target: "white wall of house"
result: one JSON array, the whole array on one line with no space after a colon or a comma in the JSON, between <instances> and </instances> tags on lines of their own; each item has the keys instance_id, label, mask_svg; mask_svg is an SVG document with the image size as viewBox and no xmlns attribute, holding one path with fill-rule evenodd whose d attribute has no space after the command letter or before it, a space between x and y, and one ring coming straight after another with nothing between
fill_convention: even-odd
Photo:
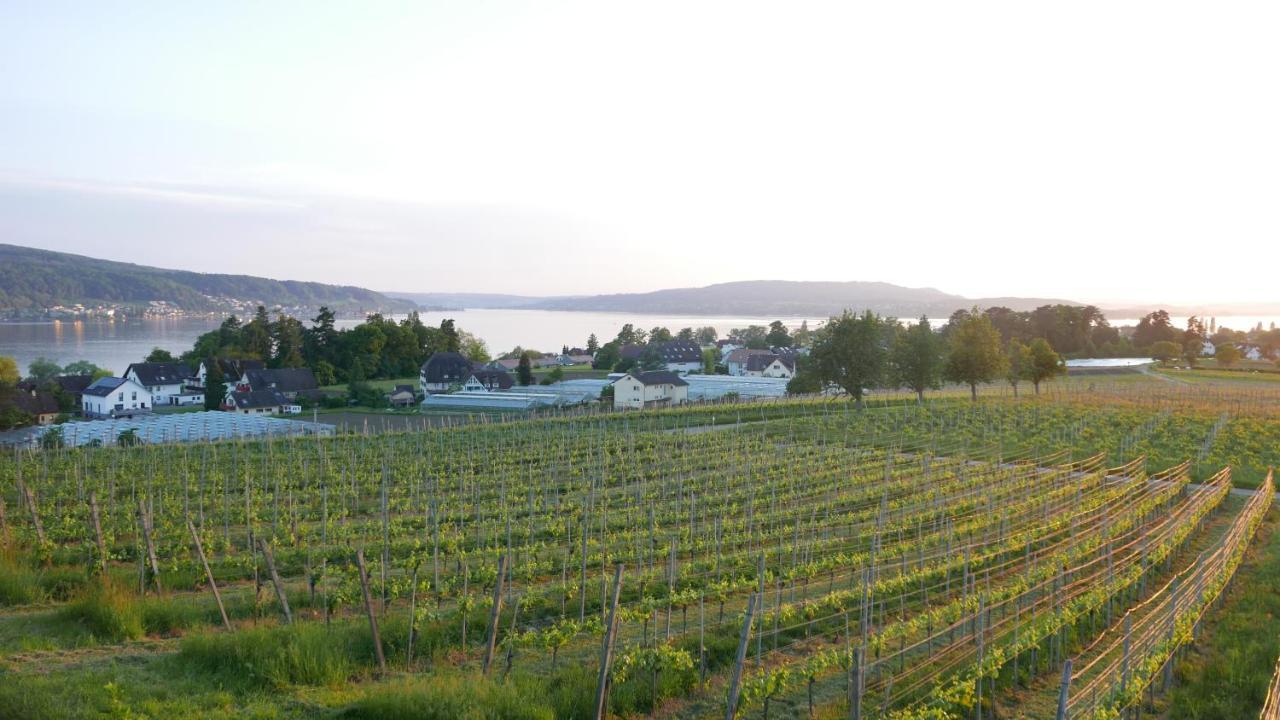
<instances>
[{"instance_id":1,"label":"white wall of house","mask_svg":"<svg viewBox=\"0 0 1280 720\"><path fill-rule=\"evenodd\" d=\"M668 371L675 372L682 374L686 374L690 372L701 372L703 368L702 362L669 362L664 366Z\"/></svg>"},{"instance_id":2,"label":"white wall of house","mask_svg":"<svg viewBox=\"0 0 1280 720\"><path fill-rule=\"evenodd\" d=\"M655 404L678 405L688 401L688 386L666 383L644 384L628 373L613 383L615 409L639 409Z\"/></svg>"},{"instance_id":3,"label":"white wall of house","mask_svg":"<svg viewBox=\"0 0 1280 720\"><path fill-rule=\"evenodd\" d=\"M780 360L776 359L759 374L763 377L776 378L792 378L794 373Z\"/></svg>"},{"instance_id":4,"label":"white wall of house","mask_svg":"<svg viewBox=\"0 0 1280 720\"><path fill-rule=\"evenodd\" d=\"M184 387L184 383L174 383L162 385L145 386L152 399L151 405L169 405L192 404L188 402L182 402L179 398L182 394ZM134 371L130 370L126 378L141 385L139 379ZM203 398L199 401L203 403Z\"/></svg>"},{"instance_id":5,"label":"white wall of house","mask_svg":"<svg viewBox=\"0 0 1280 720\"><path fill-rule=\"evenodd\" d=\"M146 388L131 379L127 380L105 397L86 394L82 396L82 411L85 416L109 416L113 411L118 412L132 410L150 410L153 406L152 397Z\"/></svg>"}]
</instances>

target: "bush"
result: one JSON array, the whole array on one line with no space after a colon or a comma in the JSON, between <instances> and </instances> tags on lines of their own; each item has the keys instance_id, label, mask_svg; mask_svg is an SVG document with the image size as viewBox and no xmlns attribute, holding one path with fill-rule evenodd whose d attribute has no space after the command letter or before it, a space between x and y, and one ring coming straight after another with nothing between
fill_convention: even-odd
<instances>
[{"instance_id":1,"label":"bush","mask_svg":"<svg viewBox=\"0 0 1280 720\"><path fill-rule=\"evenodd\" d=\"M341 717L355 719L402 720L552 720L560 715L537 699L546 693L531 680L500 685L484 678L437 675L398 682L374 688L342 712Z\"/></svg>"},{"instance_id":2,"label":"bush","mask_svg":"<svg viewBox=\"0 0 1280 720\"><path fill-rule=\"evenodd\" d=\"M42 591L48 598L58 601L67 601L86 588L90 579L83 569L63 567L55 567L47 569L40 573L38 582Z\"/></svg>"},{"instance_id":3,"label":"bush","mask_svg":"<svg viewBox=\"0 0 1280 720\"><path fill-rule=\"evenodd\" d=\"M256 688L283 687L292 684L336 686L345 682L358 668L351 652L350 630L303 624L240 631L233 634L204 634L189 636L183 640L178 657L179 662L192 668L220 677L222 687Z\"/></svg>"},{"instance_id":4,"label":"bush","mask_svg":"<svg viewBox=\"0 0 1280 720\"><path fill-rule=\"evenodd\" d=\"M89 585L78 597L60 611L61 618L81 625L96 638L114 642L141 638L144 633L142 614L134 597L125 589L104 578L100 582Z\"/></svg>"}]
</instances>

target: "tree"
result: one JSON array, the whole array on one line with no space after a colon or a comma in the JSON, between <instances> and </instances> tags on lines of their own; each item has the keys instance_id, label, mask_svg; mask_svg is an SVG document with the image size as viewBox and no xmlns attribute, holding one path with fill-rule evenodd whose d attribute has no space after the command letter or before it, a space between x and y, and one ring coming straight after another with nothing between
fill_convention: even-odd
<instances>
[{"instance_id":1,"label":"tree","mask_svg":"<svg viewBox=\"0 0 1280 720\"><path fill-rule=\"evenodd\" d=\"M1165 340L1157 342L1151 345L1149 352L1153 358L1159 361L1167 363L1173 359L1181 356L1183 350L1181 346L1174 342Z\"/></svg>"},{"instance_id":2,"label":"tree","mask_svg":"<svg viewBox=\"0 0 1280 720\"><path fill-rule=\"evenodd\" d=\"M676 334L675 339L687 342L694 342L696 338L694 329L690 327L683 328Z\"/></svg>"},{"instance_id":3,"label":"tree","mask_svg":"<svg viewBox=\"0 0 1280 720\"><path fill-rule=\"evenodd\" d=\"M716 370L716 366L719 356L718 350L712 346L701 351L702 367L703 374L710 375L715 374Z\"/></svg>"},{"instance_id":4,"label":"tree","mask_svg":"<svg viewBox=\"0 0 1280 720\"><path fill-rule=\"evenodd\" d=\"M605 344L598 349L593 355L593 360L592 365L593 369L612 369L620 360L620 346L616 340Z\"/></svg>"},{"instance_id":5,"label":"tree","mask_svg":"<svg viewBox=\"0 0 1280 720\"><path fill-rule=\"evenodd\" d=\"M944 364L942 341L933 330L926 316L922 316L918 322L904 329L900 327L895 328L895 338L890 358L893 382L896 386L909 388L916 392L919 401L923 402L925 390L939 388Z\"/></svg>"},{"instance_id":6,"label":"tree","mask_svg":"<svg viewBox=\"0 0 1280 720\"><path fill-rule=\"evenodd\" d=\"M528 386L533 384L534 379L531 365L530 354L527 352L521 354L517 368L517 376L519 384L523 386Z\"/></svg>"},{"instance_id":7,"label":"tree","mask_svg":"<svg viewBox=\"0 0 1280 720\"><path fill-rule=\"evenodd\" d=\"M710 345L715 343L718 339L718 332L714 326L705 326L698 329L696 333L697 341L702 345Z\"/></svg>"},{"instance_id":8,"label":"tree","mask_svg":"<svg viewBox=\"0 0 1280 720\"><path fill-rule=\"evenodd\" d=\"M829 382L838 385L851 395L859 408L863 408L863 396L866 389L882 386L886 373L890 341L896 322L866 311L861 315L855 315L847 310L840 316L832 318L817 334L810 354L818 379L824 384Z\"/></svg>"},{"instance_id":9,"label":"tree","mask_svg":"<svg viewBox=\"0 0 1280 720\"><path fill-rule=\"evenodd\" d=\"M991 382L1004 373L1008 361L1001 347L1000 336L988 317L978 312L976 308L951 325L949 336L949 351L944 374L947 379L967 384L971 387L971 397L975 402L977 398L977 384Z\"/></svg>"},{"instance_id":10,"label":"tree","mask_svg":"<svg viewBox=\"0 0 1280 720\"><path fill-rule=\"evenodd\" d=\"M770 323L768 332L766 336L766 342L769 347L779 348L792 346L793 340L785 325L780 320L776 320Z\"/></svg>"},{"instance_id":11,"label":"tree","mask_svg":"<svg viewBox=\"0 0 1280 720\"><path fill-rule=\"evenodd\" d=\"M16 360L10 356L0 356L0 384L11 385L15 385L20 381L20 376Z\"/></svg>"},{"instance_id":12,"label":"tree","mask_svg":"<svg viewBox=\"0 0 1280 720\"><path fill-rule=\"evenodd\" d=\"M769 347L768 338L768 330L765 326L753 325L744 328L737 328L730 330L729 339L733 344L752 349L765 349Z\"/></svg>"},{"instance_id":13,"label":"tree","mask_svg":"<svg viewBox=\"0 0 1280 720\"><path fill-rule=\"evenodd\" d=\"M810 344L812 337L812 332L809 328L806 320L802 320L801 325L791 335L793 343L793 347L806 347Z\"/></svg>"},{"instance_id":14,"label":"tree","mask_svg":"<svg viewBox=\"0 0 1280 720\"><path fill-rule=\"evenodd\" d=\"M788 394L814 394L822 391L824 384L815 367L812 358L799 354L796 358L796 372L788 382L786 389Z\"/></svg>"},{"instance_id":15,"label":"tree","mask_svg":"<svg viewBox=\"0 0 1280 720\"><path fill-rule=\"evenodd\" d=\"M1203 322L1195 316L1190 316L1188 320L1187 327L1182 336L1183 355L1190 366L1194 366L1202 354L1207 334Z\"/></svg>"},{"instance_id":16,"label":"tree","mask_svg":"<svg viewBox=\"0 0 1280 720\"><path fill-rule=\"evenodd\" d=\"M275 351L272 361L272 366L279 368L296 368L305 366L305 329L301 322L294 318L280 314L272 327L272 336L275 346Z\"/></svg>"},{"instance_id":17,"label":"tree","mask_svg":"<svg viewBox=\"0 0 1280 720\"><path fill-rule=\"evenodd\" d=\"M224 375L221 368L215 359L211 358L206 361L206 385L204 399L204 406L206 410L219 410L227 394Z\"/></svg>"},{"instance_id":18,"label":"tree","mask_svg":"<svg viewBox=\"0 0 1280 720\"><path fill-rule=\"evenodd\" d=\"M440 330L443 335L443 344L436 350L447 352L460 352L461 348L461 338L455 326L454 319L443 319L440 324Z\"/></svg>"},{"instance_id":19,"label":"tree","mask_svg":"<svg viewBox=\"0 0 1280 720\"><path fill-rule=\"evenodd\" d=\"M41 357L34 360L29 364L28 374L29 379L41 385L48 382L62 373L62 368L54 362L46 358Z\"/></svg>"},{"instance_id":20,"label":"tree","mask_svg":"<svg viewBox=\"0 0 1280 720\"><path fill-rule=\"evenodd\" d=\"M175 359L171 352L159 347L154 347L146 357L144 362L153 363L174 363Z\"/></svg>"},{"instance_id":21,"label":"tree","mask_svg":"<svg viewBox=\"0 0 1280 720\"><path fill-rule=\"evenodd\" d=\"M1177 341L1179 334L1177 329L1173 327L1168 313L1164 310L1157 310L1141 318L1133 333L1133 343L1139 348L1148 348L1161 341Z\"/></svg>"},{"instance_id":22,"label":"tree","mask_svg":"<svg viewBox=\"0 0 1280 720\"><path fill-rule=\"evenodd\" d=\"M1038 396L1041 383L1052 378L1066 373L1066 365L1062 358L1050 345L1044 338L1035 338L1027 347L1030 357L1027 378L1032 381Z\"/></svg>"},{"instance_id":23,"label":"tree","mask_svg":"<svg viewBox=\"0 0 1280 720\"><path fill-rule=\"evenodd\" d=\"M136 429L130 428L119 433L116 439L117 446L122 447L134 447L142 444L142 440L137 434Z\"/></svg>"},{"instance_id":24,"label":"tree","mask_svg":"<svg viewBox=\"0 0 1280 720\"><path fill-rule=\"evenodd\" d=\"M63 367L63 374L68 375L91 375L95 380L103 377L111 376L111 371L100 367L88 361L82 360L70 363Z\"/></svg>"},{"instance_id":25,"label":"tree","mask_svg":"<svg viewBox=\"0 0 1280 720\"><path fill-rule=\"evenodd\" d=\"M242 337L242 346L245 351L266 362L272 358L272 344L270 330L271 325L265 306L259 305L256 310L254 319L245 325L241 333Z\"/></svg>"},{"instance_id":26,"label":"tree","mask_svg":"<svg viewBox=\"0 0 1280 720\"><path fill-rule=\"evenodd\" d=\"M652 328L649 332L648 339L649 344L669 342L674 339L672 334L668 328L660 326Z\"/></svg>"},{"instance_id":27,"label":"tree","mask_svg":"<svg viewBox=\"0 0 1280 720\"><path fill-rule=\"evenodd\" d=\"M39 445L42 449L49 450L60 449L66 446L64 431L61 426L56 426L49 429L42 434L39 439Z\"/></svg>"},{"instance_id":28,"label":"tree","mask_svg":"<svg viewBox=\"0 0 1280 720\"><path fill-rule=\"evenodd\" d=\"M460 344L460 348L459 352L466 358L474 363L483 364L490 362L491 358L485 341L476 336L472 333L465 331L459 331L458 333Z\"/></svg>"},{"instance_id":29,"label":"tree","mask_svg":"<svg viewBox=\"0 0 1280 720\"><path fill-rule=\"evenodd\" d=\"M544 380L544 384L550 384L562 381L564 378L564 370L558 366L552 369L547 375Z\"/></svg>"},{"instance_id":30,"label":"tree","mask_svg":"<svg viewBox=\"0 0 1280 720\"><path fill-rule=\"evenodd\" d=\"M1013 389L1014 397L1018 397L1018 385L1023 380L1029 379L1032 361L1030 348L1015 337L1009 342L1006 354L1007 362L1005 373L1005 378Z\"/></svg>"},{"instance_id":31,"label":"tree","mask_svg":"<svg viewBox=\"0 0 1280 720\"><path fill-rule=\"evenodd\" d=\"M1240 360L1242 354L1235 345L1230 343L1225 343L1216 347L1215 352L1217 364L1222 367L1230 367Z\"/></svg>"},{"instance_id":32,"label":"tree","mask_svg":"<svg viewBox=\"0 0 1280 720\"><path fill-rule=\"evenodd\" d=\"M597 353L600 348L600 344L595 333L591 333L587 341L585 349L586 349L587 353L593 356Z\"/></svg>"}]
</instances>

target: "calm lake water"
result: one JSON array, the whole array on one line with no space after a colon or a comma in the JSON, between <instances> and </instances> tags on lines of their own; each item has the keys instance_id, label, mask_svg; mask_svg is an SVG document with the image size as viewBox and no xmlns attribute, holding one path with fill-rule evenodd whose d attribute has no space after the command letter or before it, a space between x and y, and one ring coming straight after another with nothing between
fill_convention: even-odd
<instances>
[{"instance_id":1,"label":"calm lake water","mask_svg":"<svg viewBox=\"0 0 1280 720\"><path fill-rule=\"evenodd\" d=\"M121 374L129 363L141 361L155 346L177 353L189 350L197 336L218 326L220 320L205 318L131 320L127 322L92 320L76 322L0 324L0 355L14 356L24 374L30 361L43 356L63 365L76 360L87 360ZM674 331L684 327L714 326L723 337L730 329L754 324L765 325L778 318L610 313L499 309L495 308L422 313L423 322L434 326L445 318L453 318L458 326L483 338L494 355L519 345L543 351L558 351L563 345L584 346L590 333L595 333L602 343L614 337L621 326L629 322L645 330L662 325ZM1279 319L1266 317L1218 317L1219 325L1243 330L1263 321L1264 327ZM826 318L795 318L779 318L793 329L806 319L812 329ZM341 320L339 327L351 327L358 320ZM1185 324L1184 318L1172 319L1179 328ZM1113 321L1117 326L1137 321Z\"/></svg>"},{"instance_id":2,"label":"calm lake water","mask_svg":"<svg viewBox=\"0 0 1280 720\"><path fill-rule=\"evenodd\" d=\"M0 324L0 355L14 356L24 374L31 360L44 356L62 365L78 360L86 360L121 374L129 363L141 361L156 346L177 354L188 350L199 335L217 327L221 320L208 318L182 318L178 319L148 319L117 322L96 319L76 322ZM629 322L645 329L663 325L675 331L683 327L715 326L722 336L732 328L753 324L766 325L775 318L648 315L529 310L475 310L422 313L423 323L436 326L442 319L453 318L458 326L484 339L494 355L518 345L539 350L558 352L563 345L584 346L590 333L596 333L602 343L612 338L622 325ZM804 318L781 318L792 327L798 327ZM359 320L339 320L338 327L351 327ZM815 326L821 319L809 318L810 327Z\"/></svg>"}]
</instances>

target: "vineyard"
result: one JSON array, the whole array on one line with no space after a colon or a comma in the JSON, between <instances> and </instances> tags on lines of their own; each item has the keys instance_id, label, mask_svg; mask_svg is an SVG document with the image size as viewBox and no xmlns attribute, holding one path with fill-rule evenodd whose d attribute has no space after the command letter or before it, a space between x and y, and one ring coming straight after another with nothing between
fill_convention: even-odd
<instances>
[{"instance_id":1,"label":"vineyard","mask_svg":"<svg viewBox=\"0 0 1280 720\"><path fill-rule=\"evenodd\" d=\"M1275 492L1270 467L1280 461L1280 421L1264 396L1211 397L1172 387L1158 400L1115 387L1025 401L889 403L860 412L844 401L810 400L481 424L377 435L19 453L0 460L0 717L170 717L761 718L1117 718L1162 706L1181 656L1198 642L1265 519Z\"/></svg>"}]
</instances>

